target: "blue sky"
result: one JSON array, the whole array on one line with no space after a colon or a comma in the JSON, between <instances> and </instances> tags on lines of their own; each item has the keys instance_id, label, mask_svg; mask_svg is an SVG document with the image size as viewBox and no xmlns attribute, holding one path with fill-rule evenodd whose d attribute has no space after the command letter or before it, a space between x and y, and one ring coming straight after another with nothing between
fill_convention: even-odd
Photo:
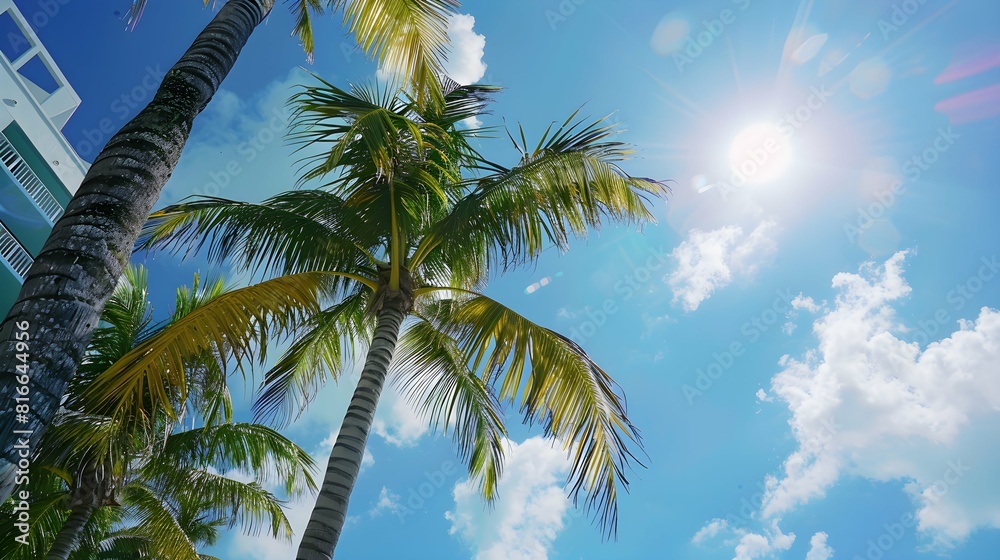
<instances>
[{"instance_id":1,"label":"blue sky","mask_svg":"<svg viewBox=\"0 0 1000 560\"><path fill-rule=\"evenodd\" d=\"M562 488L567 466L563 456L527 429L514 428L500 502L491 514L469 490L449 439L428 432L398 396L386 394L338 554L346 558L568 558L807 559L993 558L1000 547L1000 380L995 365L1000 357L1000 227L996 224L1000 95L1000 4L982 1L855 0L839 2L514 0L465 3L452 26L454 77L505 87L485 125L521 122L533 136L582 105L591 116L614 113L638 151L626 168L635 175L671 180L671 198L654 209L659 223L640 232L608 227L562 255L549 250L534 269L513 272L491 286L488 293L541 323L575 337L623 386L648 456L621 502L619 540L602 544L598 531L566 502ZM339 85L371 76L376 68L356 53L335 18L319 23L316 61L310 67L289 33L291 18L280 5L252 38L222 90L199 118L180 165L164 191L162 205L196 193L255 201L293 186L294 159L281 141L290 86L306 81L301 66ZM98 7L70 1L35 29L84 101L64 131L88 161L105 139L97 131L106 118L117 128L136 112L157 80L213 15L197 1L153 2L137 30L128 33L119 18L129 2L116 0ZM350 396L351 382L328 386L304 418L287 430L300 444L324 458ZM207 266L202 259L148 258L155 284L165 295ZM292 546L231 534L216 552L228 558L273 558ZM501 140L483 145L492 158L512 162L515 152ZM302 527L312 505L292 503L292 518ZM39 1L15 1L29 19L43 10Z\"/></svg>"}]
</instances>

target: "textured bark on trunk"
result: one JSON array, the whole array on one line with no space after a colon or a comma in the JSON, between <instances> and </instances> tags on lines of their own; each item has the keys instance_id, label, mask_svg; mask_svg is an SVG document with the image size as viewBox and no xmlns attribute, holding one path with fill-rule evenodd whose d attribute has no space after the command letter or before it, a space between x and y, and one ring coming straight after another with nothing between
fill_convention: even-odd
<instances>
[{"instance_id":1,"label":"textured bark on trunk","mask_svg":"<svg viewBox=\"0 0 1000 560\"><path fill-rule=\"evenodd\" d=\"M274 0L230 0L164 78L152 102L110 139L99 155L29 271L18 299L0 328L0 503L12 494L18 462L16 438L28 438L33 447L55 415L68 384L82 358L104 306L127 263L140 230L178 160L194 120L212 98L250 36L272 7ZM24 355L30 371L30 410L26 418L18 417L16 402L18 354ZM29 352L18 351L15 334L23 330L15 325L27 325ZM13 434L13 430L31 431L31 435Z\"/></svg>"},{"instance_id":2,"label":"textured bark on trunk","mask_svg":"<svg viewBox=\"0 0 1000 560\"><path fill-rule=\"evenodd\" d=\"M401 324L407 312L408 305L404 297L390 295L384 301L378 313L377 325L363 370L331 454L321 490L297 553L297 560L331 560L346 518L349 499L359 472L367 440L391 359L394 353Z\"/></svg>"},{"instance_id":3,"label":"textured bark on trunk","mask_svg":"<svg viewBox=\"0 0 1000 560\"><path fill-rule=\"evenodd\" d=\"M70 554L78 548L85 527L93 514L104 502L109 488L108 471L90 467L86 467L82 474L76 488L74 488L70 502L71 513L62 527L56 538L52 547L46 556L45 560L68 560Z\"/></svg>"}]
</instances>

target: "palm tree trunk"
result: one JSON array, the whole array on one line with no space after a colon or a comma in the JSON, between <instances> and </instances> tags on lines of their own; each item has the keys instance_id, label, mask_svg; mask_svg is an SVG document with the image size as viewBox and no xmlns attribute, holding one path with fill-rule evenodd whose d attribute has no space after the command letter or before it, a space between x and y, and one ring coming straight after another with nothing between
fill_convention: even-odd
<instances>
[{"instance_id":1,"label":"palm tree trunk","mask_svg":"<svg viewBox=\"0 0 1000 560\"><path fill-rule=\"evenodd\" d=\"M274 0L229 0L165 77L151 103L106 143L28 273L17 301L0 327L0 470L0 503L6 500L13 491L18 458L15 445L15 429L30 432L30 445L34 447L55 415L68 383L80 362L104 306L129 259L137 236L180 156L195 117L205 108L232 67L252 32L272 8ZM17 366L27 363L30 376L30 412L23 416L16 410ZM29 351L18 350L15 333L28 332Z\"/></svg>"},{"instance_id":2,"label":"palm tree trunk","mask_svg":"<svg viewBox=\"0 0 1000 560\"><path fill-rule=\"evenodd\" d=\"M92 515L103 503L107 492L110 472L105 469L99 469L92 466L86 466L82 472L76 487L73 491L70 503L70 515L60 530L45 560L67 560L72 552L77 549L85 527Z\"/></svg>"},{"instance_id":3,"label":"palm tree trunk","mask_svg":"<svg viewBox=\"0 0 1000 560\"><path fill-rule=\"evenodd\" d=\"M409 307L403 298L389 296L378 313L377 325L357 387L354 393L329 460L322 487L297 553L297 560L332 560L346 518L348 502L359 472L368 436L391 359L394 353L401 324Z\"/></svg>"},{"instance_id":4,"label":"palm tree trunk","mask_svg":"<svg viewBox=\"0 0 1000 560\"><path fill-rule=\"evenodd\" d=\"M97 508L90 504L79 504L71 509L71 513L60 530L52 547L46 556L46 560L67 560L72 552L79 546L79 542L83 534L83 529L89 521L93 513Z\"/></svg>"}]
</instances>

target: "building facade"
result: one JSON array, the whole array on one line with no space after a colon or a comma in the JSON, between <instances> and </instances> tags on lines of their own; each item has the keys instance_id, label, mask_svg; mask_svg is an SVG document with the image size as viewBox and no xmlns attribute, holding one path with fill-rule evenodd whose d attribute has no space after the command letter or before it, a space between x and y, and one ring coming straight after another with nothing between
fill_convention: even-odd
<instances>
[{"instance_id":1,"label":"building facade","mask_svg":"<svg viewBox=\"0 0 1000 560\"><path fill-rule=\"evenodd\" d=\"M0 317L6 315L15 300L25 276L55 223L82 181L89 166L78 155L62 133L62 128L80 104L80 99L31 28L28 21L11 0L0 0Z\"/></svg>"}]
</instances>

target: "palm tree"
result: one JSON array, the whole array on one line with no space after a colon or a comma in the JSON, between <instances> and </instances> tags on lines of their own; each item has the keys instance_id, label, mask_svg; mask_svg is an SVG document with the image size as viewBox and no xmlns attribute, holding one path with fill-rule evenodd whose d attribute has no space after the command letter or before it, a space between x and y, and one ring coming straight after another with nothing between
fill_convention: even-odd
<instances>
[{"instance_id":1,"label":"palm tree","mask_svg":"<svg viewBox=\"0 0 1000 560\"><path fill-rule=\"evenodd\" d=\"M364 367L329 460L324 483L298 552L299 560L332 559L381 391L390 369L408 397L422 408L434 426L451 431L486 501L494 499L504 454L503 407L515 404L528 422L540 422L546 434L560 441L574 460L570 478L574 500L582 493L609 535L617 530L617 489L628 484L623 473L634 458L627 442L638 444L638 434L626 416L625 402L612 378L568 338L537 324L479 292L492 275L534 262L547 245L566 250L571 236L581 236L607 220L640 223L652 220L647 197L667 194L661 182L629 176L618 166L631 150L610 138L618 131L602 119L588 125L573 115L558 127L551 126L533 149L520 130L520 162L510 168L485 160L469 143L482 132L458 123L483 113L496 88L481 86L454 87L442 105L428 107L376 87L344 91L324 81L294 96L296 138L306 150L302 180L324 180L322 189L289 191L257 204L205 197L153 213L140 247L195 250L207 245L209 259L224 260L264 280L215 300L187 317L203 336L192 339L191 353L203 342L236 338L253 325L277 323L282 333L297 331L294 342L265 376L255 407L258 417L287 421L301 411L329 375L336 379L350 358L366 350ZM132 351L130 372L108 370L94 385L110 393L144 385L143 372L180 371L177 358L150 345Z\"/></svg>"},{"instance_id":2,"label":"palm tree","mask_svg":"<svg viewBox=\"0 0 1000 560\"><path fill-rule=\"evenodd\" d=\"M229 0L165 76L152 101L105 144L29 271L18 298L0 328L0 394L13 395L17 387L17 365L27 366L31 372L31 406L25 422L16 424L15 400L3 399L0 409L0 503L6 500L13 490L17 463L15 430L30 432L30 446L33 450L54 417L67 386L83 356L103 308L125 266L143 223L178 161L195 117L205 108L232 67L251 33L271 10L275 0ZM433 78L440 72L448 13L458 4L455 0L290 0L296 21L295 30L309 56L314 48L310 19L326 10L344 10L345 23L366 53L375 57L387 70L409 77L412 87L426 103L440 98ZM22 365L15 348L24 342L14 338L15 325L27 325L31 351ZM148 0L134 0L131 14L133 21L140 15Z\"/></svg>"},{"instance_id":3,"label":"palm tree","mask_svg":"<svg viewBox=\"0 0 1000 560\"><path fill-rule=\"evenodd\" d=\"M239 525L251 533L265 528L275 537L291 538L291 527L277 498L262 485L279 482L290 496L316 490L313 458L293 443L265 425L232 422L232 407L226 386L225 353L214 349L185 361L186 376L197 383L197 389L186 393L171 389L172 400L131 404L128 419L111 417L87 395L88 387L100 373L120 361L137 343L154 341L184 316L226 292L221 280L200 288L197 275L192 289L180 288L174 313L165 323L152 325L145 269L129 267L109 301L79 374L72 381L66 404L42 440L42 448L32 465L30 489L32 500L30 546L18 545L11 534L3 542L12 549L4 558L88 559L98 557L200 559L196 548L216 542L221 527ZM13 530L13 500L5 506L6 528ZM165 404L173 409L171 415L158 408ZM234 475L252 478L250 482L233 479Z\"/></svg>"}]
</instances>

